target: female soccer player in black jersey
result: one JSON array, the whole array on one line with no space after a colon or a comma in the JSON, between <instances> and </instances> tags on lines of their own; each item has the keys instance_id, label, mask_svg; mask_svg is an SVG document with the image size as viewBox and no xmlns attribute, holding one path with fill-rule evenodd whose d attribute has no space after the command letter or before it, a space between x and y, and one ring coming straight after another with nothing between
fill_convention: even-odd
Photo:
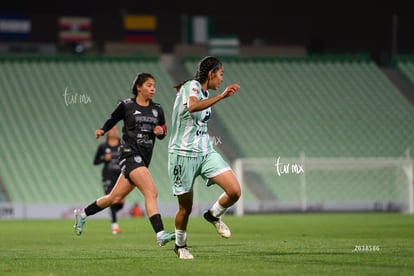
<instances>
[{"instance_id":1,"label":"female soccer player in black jersey","mask_svg":"<svg viewBox=\"0 0 414 276\"><path fill-rule=\"evenodd\" d=\"M87 216L93 215L114 204L119 203L136 187L140 190L145 199L145 207L147 215L156 234L157 238L157 242L161 247L171 240L175 240L175 233L164 231L163 223L157 207L157 190L152 178L148 169L151 160L153 148L155 143L155 138L161 139L165 138L167 129L165 123L165 118L163 110L159 104L152 101L155 91L155 78L150 74L146 73L142 73L137 75L132 87L132 92L135 97L126 99L119 103L109 118L100 129L96 130L95 135L97 139L113 127L120 120L124 121L120 160L121 173L114 188L109 195L101 197L83 209L78 209L74 210L75 218L75 223L74 228L77 235L81 235Z\"/></svg>"},{"instance_id":2,"label":"female soccer player in black jersey","mask_svg":"<svg viewBox=\"0 0 414 276\"><path fill-rule=\"evenodd\" d=\"M103 189L106 196L109 194L115 185L121 171L119 163L120 147L121 143L120 142L119 134L117 124L106 133L106 141L98 145L93 162L94 165L104 164L101 172ZM124 201L110 206L112 232L114 235L120 233L120 228L117 221L117 213L122 209L124 205Z\"/></svg>"}]
</instances>

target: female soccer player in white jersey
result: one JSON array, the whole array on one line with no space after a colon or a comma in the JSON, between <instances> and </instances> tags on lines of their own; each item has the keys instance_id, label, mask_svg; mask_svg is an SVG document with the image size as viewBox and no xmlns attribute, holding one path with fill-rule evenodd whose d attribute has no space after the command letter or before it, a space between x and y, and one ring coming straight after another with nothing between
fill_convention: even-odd
<instances>
[{"instance_id":1,"label":"female soccer player in white jersey","mask_svg":"<svg viewBox=\"0 0 414 276\"><path fill-rule=\"evenodd\" d=\"M174 250L180 259L193 259L193 255L189 251L187 245L187 226L193 203L193 186L195 178L199 176L206 180L207 187L215 183L225 191L212 206L212 207L203 214L204 218L216 228L218 234L225 238L230 238L231 234L230 230L221 218L228 208L237 202L241 194L240 186L238 181L230 167L220 154L215 151L209 138L207 123L211 116L211 107L218 102L235 94L240 86L236 84L229 85L223 92L209 99L209 89L218 90L223 80L224 68L221 62L215 57L207 56L200 61L194 80L187 80L176 86L177 93L172 114L172 128L169 143L168 169L174 195L178 198L178 210L175 217L176 239Z\"/></svg>"}]
</instances>

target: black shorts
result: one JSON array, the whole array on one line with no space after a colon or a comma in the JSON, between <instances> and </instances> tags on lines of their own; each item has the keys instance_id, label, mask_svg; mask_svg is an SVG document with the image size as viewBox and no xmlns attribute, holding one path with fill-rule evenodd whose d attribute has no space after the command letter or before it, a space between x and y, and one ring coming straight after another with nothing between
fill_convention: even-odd
<instances>
[{"instance_id":1,"label":"black shorts","mask_svg":"<svg viewBox=\"0 0 414 276\"><path fill-rule=\"evenodd\" d=\"M103 186L103 187L105 194L109 194L115 185L118 179L119 175L120 174L113 174L103 178L102 182Z\"/></svg>"},{"instance_id":2,"label":"black shorts","mask_svg":"<svg viewBox=\"0 0 414 276\"><path fill-rule=\"evenodd\" d=\"M135 155L133 156L125 157L120 159L120 165L122 174L129 180L130 180L129 175L134 169L141 167L147 167L146 163L140 155Z\"/></svg>"},{"instance_id":3,"label":"black shorts","mask_svg":"<svg viewBox=\"0 0 414 276\"><path fill-rule=\"evenodd\" d=\"M109 194L115 185L116 184L116 180L114 181L110 179L105 179L107 180L103 180L103 188L106 195Z\"/></svg>"}]
</instances>

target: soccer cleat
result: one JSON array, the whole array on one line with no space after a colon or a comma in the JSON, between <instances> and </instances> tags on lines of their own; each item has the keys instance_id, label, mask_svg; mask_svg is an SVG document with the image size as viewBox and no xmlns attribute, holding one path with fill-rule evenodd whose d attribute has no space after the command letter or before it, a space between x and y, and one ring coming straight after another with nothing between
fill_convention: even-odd
<instances>
[{"instance_id":1,"label":"soccer cleat","mask_svg":"<svg viewBox=\"0 0 414 276\"><path fill-rule=\"evenodd\" d=\"M82 234L84 223L85 225L86 219L81 217L81 209L75 209L74 211L75 223L73 227L75 228L75 232L78 236Z\"/></svg>"},{"instance_id":2,"label":"soccer cleat","mask_svg":"<svg viewBox=\"0 0 414 276\"><path fill-rule=\"evenodd\" d=\"M194 257L190 252L188 247L187 246L181 247L179 247L176 245L175 244L174 251L178 258L183 259L194 259Z\"/></svg>"},{"instance_id":3,"label":"soccer cleat","mask_svg":"<svg viewBox=\"0 0 414 276\"><path fill-rule=\"evenodd\" d=\"M161 236L157 238L157 243L160 245L158 246L163 246L167 243L173 240L175 240L175 232L170 232L164 231L164 233L160 235Z\"/></svg>"},{"instance_id":4,"label":"soccer cleat","mask_svg":"<svg viewBox=\"0 0 414 276\"><path fill-rule=\"evenodd\" d=\"M219 218L214 218L216 217L212 216L210 211L208 209L205 213L204 211L203 217L214 226L218 234L225 238L230 238L231 236L231 232L227 225Z\"/></svg>"},{"instance_id":5,"label":"soccer cleat","mask_svg":"<svg viewBox=\"0 0 414 276\"><path fill-rule=\"evenodd\" d=\"M118 227L113 227L112 230L112 234L116 235L120 233L121 233L121 229Z\"/></svg>"}]
</instances>

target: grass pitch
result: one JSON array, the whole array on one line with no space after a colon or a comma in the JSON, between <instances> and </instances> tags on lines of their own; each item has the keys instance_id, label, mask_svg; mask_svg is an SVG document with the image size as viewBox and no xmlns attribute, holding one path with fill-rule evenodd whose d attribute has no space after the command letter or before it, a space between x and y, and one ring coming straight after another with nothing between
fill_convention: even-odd
<instances>
[{"instance_id":1,"label":"grass pitch","mask_svg":"<svg viewBox=\"0 0 414 276\"><path fill-rule=\"evenodd\" d=\"M73 232L73 220L26 220L22 221L6 220L0 221L0 275L305 275L414 275L414 216L394 213L352 214L295 214L249 215L238 217L227 215L224 220L232 230L232 238L224 239L217 235L214 228L200 217L191 217L189 224L189 238L188 243L195 260L179 260L172 251L173 242L161 248L156 244L155 235L147 219L120 218L119 223L123 232L115 236L111 234L109 220L89 218L85 225L84 233L79 237ZM163 218L166 230L173 230L173 218Z\"/></svg>"}]
</instances>

